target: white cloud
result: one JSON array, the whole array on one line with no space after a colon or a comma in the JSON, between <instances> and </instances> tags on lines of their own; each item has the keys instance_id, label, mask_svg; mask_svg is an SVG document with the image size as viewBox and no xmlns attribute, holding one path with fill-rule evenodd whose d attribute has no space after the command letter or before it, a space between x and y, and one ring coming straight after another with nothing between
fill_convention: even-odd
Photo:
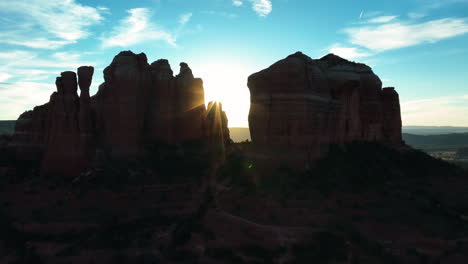
<instances>
[{"instance_id":1,"label":"white cloud","mask_svg":"<svg viewBox=\"0 0 468 264\"><path fill-rule=\"evenodd\" d=\"M128 10L129 16L124 19L114 28L109 36L104 36L101 38L103 47L112 47L117 46L122 47L129 46L146 41L153 40L162 40L173 46L176 46L176 37L168 31L166 31L150 21L151 15L149 9L145 8L137 8Z\"/></svg>"},{"instance_id":2,"label":"white cloud","mask_svg":"<svg viewBox=\"0 0 468 264\"><path fill-rule=\"evenodd\" d=\"M248 1L252 2L252 7L255 12L260 16L262 17L266 17L268 15L272 12L272 4L271 0L250 0Z\"/></svg>"},{"instance_id":3,"label":"white cloud","mask_svg":"<svg viewBox=\"0 0 468 264\"><path fill-rule=\"evenodd\" d=\"M448 5L464 3L468 3L468 0L430 0L432 1L427 1L429 2L427 6L428 9L435 9L443 7Z\"/></svg>"},{"instance_id":4,"label":"white cloud","mask_svg":"<svg viewBox=\"0 0 468 264\"><path fill-rule=\"evenodd\" d=\"M0 73L0 82L4 82L12 77L13 76L7 73L1 72Z\"/></svg>"},{"instance_id":5,"label":"white cloud","mask_svg":"<svg viewBox=\"0 0 468 264\"><path fill-rule=\"evenodd\" d=\"M432 98L402 102L401 104L403 124L406 125L418 125L441 126L468 126L468 107L468 95L462 95L458 96L451 96Z\"/></svg>"},{"instance_id":6,"label":"white cloud","mask_svg":"<svg viewBox=\"0 0 468 264\"><path fill-rule=\"evenodd\" d=\"M211 11L202 11L203 14L214 15L220 16L232 19L235 18L239 17L238 16L237 14L225 12L222 12L210 10Z\"/></svg>"},{"instance_id":7,"label":"white cloud","mask_svg":"<svg viewBox=\"0 0 468 264\"><path fill-rule=\"evenodd\" d=\"M0 1L0 15L6 18L0 25L3 28L0 34L0 42L12 45L18 45L32 48L47 49L55 49L71 43L75 43L78 40L88 37L90 34L88 27L98 23L103 19L100 13L102 10L92 7L79 4L72 0L17 0L13 3L6 1ZM9 24L8 20L15 21Z\"/></svg>"},{"instance_id":8,"label":"white cloud","mask_svg":"<svg viewBox=\"0 0 468 264\"><path fill-rule=\"evenodd\" d=\"M380 17L376 17L368 20L367 22L370 23L387 23L397 18L399 16L378 16Z\"/></svg>"},{"instance_id":9,"label":"white cloud","mask_svg":"<svg viewBox=\"0 0 468 264\"><path fill-rule=\"evenodd\" d=\"M418 19L422 18L426 16L426 14L421 12L410 12L406 15L411 19Z\"/></svg>"},{"instance_id":10,"label":"white cloud","mask_svg":"<svg viewBox=\"0 0 468 264\"><path fill-rule=\"evenodd\" d=\"M188 13L181 15L179 19L179 23L182 25L186 25L184 24L188 23L192 16L192 13Z\"/></svg>"},{"instance_id":11,"label":"white cloud","mask_svg":"<svg viewBox=\"0 0 468 264\"><path fill-rule=\"evenodd\" d=\"M240 0L233 0L232 3L234 6L239 6L243 5L243 2Z\"/></svg>"},{"instance_id":12,"label":"white cloud","mask_svg":"<svg viewBox=\"0 0 468 264\"><path fill-rule=\"evenodd\" d=\"M52 57L58 59L58 60L67 61L75 61L81 57L81 54L77 53L65 52L57 52L53 54L52 53Z\"/></svg>"},{"instance_id":13,"label":"white cloud","mask_svg":"<svg viewBox=\"0 0 468 264\"><path fill-rule=\"evenodd\" d=\"M0 35L0 42L7 44L27 47L37 49L57 49L64 46L75 42L76 41L60 40L51 40L44 38L29 38L25 36L18 36L14 33L10 32L2 32Z\"/></svg>"},{"instance_id":14,"label":"white cloud","mask_svg":"<svg viewBox=\"0 0 468 264\"><path fill-rule=\"evenodd\" d=\"M372 55L371 53L366 52L354 47L344 47L340 45L336 44L329 48L329 53L332 53L346 59L351 60L359 58L366 57Z\"/></svg>"},{"instance_id":15,"label":"white cloud","mask_svg":"<svg viewBox=\"0 0 468 264\"><path fill-rule=\"evenodd\" d=\"M10 51L0 52L0 61L2 65L3 65L11 61L15 61L15 60L33 56L33 53L25 51L19 50L13 50L15 51Z\"/></svg>"},{"instance_id":16,"label":"white cloud","mask_svg":"<svg viewBox=\"0 0 468 264\"><path fill-rule=\"evenodd\" d=\"M36 51L11 50L0 52L0 119L15 119L23 112L28 109L32 109L34 106L46 103L49 99L50 94L55 90L54 79L62 72L68 70L76 71L79 66L86 65L96 65L96 62L88 61L82 59L80 54L71 52L56 52L52 54L42 54ZM94 83L100 77L96 76Z\"/></svg>"},{"instance_id":17,"label":"white cloud","mask_svg":"<svg viewBox=\"0 0 468 264\"><path fill-rule=\"evenodd\" d=\"M49 84L33 82L18 82L14 83L0 83L0 107L1 119L6 120L14 120L18 118L20 114L27 110L32 110L34 106L43 104L49 101L49 97L56 89L54 84Z\"/></svg>"},{"instance_id":18,"label":"white cloud","mask_svg":"<svg viewBox=\"0 0 468 264\"><path fill-rule=\"evenodd\" d=\"M392 23L375 26L366 26L349 28L345 29L351 43L357 45L364 47L377 52L417 45L425 43L433 43L448 38L468 33L468 26L467 19L461 18L446 18L442 19L434 20L421 23Z\"/></svg>"},{"instance_id":19,"label":"white cloud","mask_svg":"<svg viewBox=\"0 0 468 264\"><path fill-rule=\"evenodd\" d=\"M80 60L80 54L68 52L59 52L55 53L50 56L45 57L33 52L25 51L18 51L12 51L0 52L0 71L4 72L7 71L11 73L14 70L22 69L41 68L63 68L74 69L80 66L85 65L95 65L98 63L91 61Z\"/></svg>"}]
</instances>

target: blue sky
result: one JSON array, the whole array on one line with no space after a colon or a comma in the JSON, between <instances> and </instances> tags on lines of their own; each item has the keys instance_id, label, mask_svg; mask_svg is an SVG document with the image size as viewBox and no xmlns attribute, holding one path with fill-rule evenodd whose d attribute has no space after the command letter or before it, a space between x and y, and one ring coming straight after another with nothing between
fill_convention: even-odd
<instances>
[{"instance_id":1,"label":"blue sky","mask_svg":"<svg viewBox=\"0 0 468 264\"><path fill-rule=\"evenodd\" d=\"M316 59L331 52L348 59L366 63L380 76L385 86L395 86L400 95L404 125L441 125L468 126L468 0L422 0L364 1L332 0L328 1L292 0L153 0L130 1L110 0L0 0L0 119L15 119L24 111L46 102L55 88L55 77L65 70L73 70L82 65L93 65L96 69L92 90L92 95L103 81L102 71L120 50L145 52L150 63L160 58L168 58L175 73L181 61L187 62L196 76L204 79L206 100L222 100L231 126L248 126L249 92L246 85L248 76L297 51L301 51Z\"/></svg>"}]
</instances>

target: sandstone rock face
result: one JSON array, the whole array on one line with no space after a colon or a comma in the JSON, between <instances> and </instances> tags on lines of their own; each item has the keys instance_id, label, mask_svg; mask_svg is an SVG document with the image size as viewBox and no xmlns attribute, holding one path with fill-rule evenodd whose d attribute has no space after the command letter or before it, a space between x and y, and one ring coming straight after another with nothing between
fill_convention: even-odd
<instances>
[{"instance_id":1,"label":"sandstone rock face","mask_svg":"<svg viewBox=\"0 0 468 264\"><path fill-rule=\"evenodd\" d=\"M181 63L180 72L175 78L167 60L159 60L151 64L151 72L153 80L153 85L150 94L151 101L149 103L149 118L147 122L147 128L148 138L152 140L160 140L172 143L203 138L206 134L204 126L206 111L204 99L204 92L202 79L194 78L191 70L186 63Z\"/></svg>"},{"instance_id":2,"label":"sandstone rock face","mask_svg":"<svg viewBox=\"0 0 468 264\"><path fill-rule=\"evenodd\" d=\"M89 90L94 72L94 67L86 66L78 68L77 73L64 71L56 80L57 91L51 95L50 102L22 114L17 122L13 139L10 146L14 149L18 160L40 160L42 164L41 170L43 174L55 174L75 176L85 169L92 166L96 153L104 151L112 157L121 158L143 155L145 143L149 141L161 141L169 143L177 143L190 140L208 139L219 135L214 132L214 123L207 115L204 100L203 80L194 77L187 63L180 63L180 73L175 77L168 61L162 59L148 64L145 53L135 54L129 50L118 54L104 71L105 82L100 85L97 94L90 97ZM216 111L220 117L219 130L225 139L229 137L226 115L220 106ZM78 84L81 92L78 97Z\"/></svg>"},{"instance_id":3,"label":"sandstone rock face","mask_svg":"<svg viewBox=\"0 0 468 264\"><path fill-rule=\"evenodd\" d=\"M79 120L80 103L77 91L77 77L75 72L62 72L61 77L57 77L56 82L57 92L53 93L50 100L46 119L47 121L44 156L42 164L42 170L49 174L69 174L79 170L84 166L83 155L80 137Z\"/></svg>"},{"instance_id":4,"label":"sandstone rock face","mask_svg":"<svg viewBox=\"0 0 468 264\"><path fill-rule=\"evenodd\" d=\"M209 137L214 139L220 142L226 142L230 140L230 136L228 126L228 121L226 113L222 110L222 103L212 101L208 103L207 112L206 127Z\"/></svg>"},{"instance_id":5,"label":"sandstone rock face","mask_svg":"<svg viewBox=\"0 0 468 264\"><path fill-rule=\"evenodd\" d=\"M393 87L383 88L382 94L383 106L384 130L383 132L385 137L391 140L391 141L400 142L402 141L402 131L401 129L402 125L400 105L399 100L399 96Z\"/></svg>"},{"instance_id":6,"label":"sandstone rock face","mask_svg":"<svg viewBox=\"0 0 468 264\"><path fill-rule=\"evenodd\" d=\"M312 59L302 53L298 52L249 77L248 84L251 95L251 106L249 116L249 125L253 142L258 145L281 146L293 146L299 148L308 149L319 154L331 143L343 143L357 140L368 141L382 141L394 143L401 143L401 119L398 95L394 89L388 88L382 89L382 83L367 65L351 62L332 54L317 60Z\"/></svg>"},{"instance_id":7,"label":"sandstone rock face","mask_svg":"<svg viewBox=\"0 0 468 264\"><path fill-rule=\"evenodd\" d=\"M97 123L96 125L98 137L102 147L110 152L112 156L120 157L128 155L134 155L139 153L143 144L146 104L151 86L151 72L147 60L146 55L142 53L137 55L128 51L119 53L108 67L104 69L104 75L105 83L101 84L98 92L93 99L93 103L96 114Z\"/></svg>"},{"instance_id":8,"label":"sandstone rock face","mask_svg":"<svg viewBox=\"0 0 468 264\"><path fill-rule=\"evenodd\" d=\"M15 152L15 156L20 160L29 162L41 159L45 145L47 115L49 103L40 106L36 106L33 110L27 111L20 115L15 125L15 132L13 136L12 141L9 147Z\"/></svg>"}]
</instances>

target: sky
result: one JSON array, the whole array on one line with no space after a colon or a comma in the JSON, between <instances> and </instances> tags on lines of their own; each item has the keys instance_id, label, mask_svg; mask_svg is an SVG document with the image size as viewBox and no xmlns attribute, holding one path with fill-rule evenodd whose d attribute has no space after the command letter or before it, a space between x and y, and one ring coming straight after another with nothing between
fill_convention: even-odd
<instances>
[{"instance_id":1,"label":"sky","mask_svg":"<svg viewBox=\"0 0 468 264\"><path fill-rule=\"evenodd\" d=\"M246 127L250 102L247 81L248 76L297 51L301 51L313 58L319 58L331 52L350 60L368 64L382 80L384 86L395 86L400 96L403 125L468 126L468 0L394 0L390 1L358 0L330 0L326 1L292 0L143 0L135 1L105 0L0 0L0 120L14 120L24 111L47 102L55 87L55 77L64 71L73 70L82 65L93 65L95 69L91 94L95 93L103 78L102 71L121 50L131 50L136 53L145 52L150 63L161 58L169 59L174 72L178 74L180 62L188 62L195 76L204 79L205 101L221 100L231 127Z\"/></svg>"}]
</instances>

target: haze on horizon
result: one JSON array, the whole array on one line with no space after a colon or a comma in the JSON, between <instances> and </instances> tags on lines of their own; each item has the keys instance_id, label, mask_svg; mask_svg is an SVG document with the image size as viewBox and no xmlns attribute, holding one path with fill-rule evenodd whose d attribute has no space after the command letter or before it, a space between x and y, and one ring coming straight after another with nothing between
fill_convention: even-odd
<instances>
[{"instance_id":1,"label":"haze on horizon","mask_svg":"<svg viewBox=\"0 0 468 264\"><path fill-rule=\"evenodd\" d=\"M187 62L197 77L203 78L206 102L213 100L221 101L228 116L230 127L246 127L250 102L247 81L248 76L297 51L301 51L316 59L333 52L343 58L368 64L382 80L384 86L395 86L400 95L403 125L454 126L468 126L468 0L429 0L357 1L334 0L323 3L295 0L205 0L195 1L173 0L142 0L136 4L129 1L93 0L0 0L0 120L14 120L24 111L45 103L55 88L55 77L65 70L73 70L82 65L91 65L97 68L90 94L94 94L103 80L102 71L121 50L131 50L137 53L144 52L150 62L164 57L170 61L173 71L177 74L179 62Z\"/></svg>"}]
</instances>

